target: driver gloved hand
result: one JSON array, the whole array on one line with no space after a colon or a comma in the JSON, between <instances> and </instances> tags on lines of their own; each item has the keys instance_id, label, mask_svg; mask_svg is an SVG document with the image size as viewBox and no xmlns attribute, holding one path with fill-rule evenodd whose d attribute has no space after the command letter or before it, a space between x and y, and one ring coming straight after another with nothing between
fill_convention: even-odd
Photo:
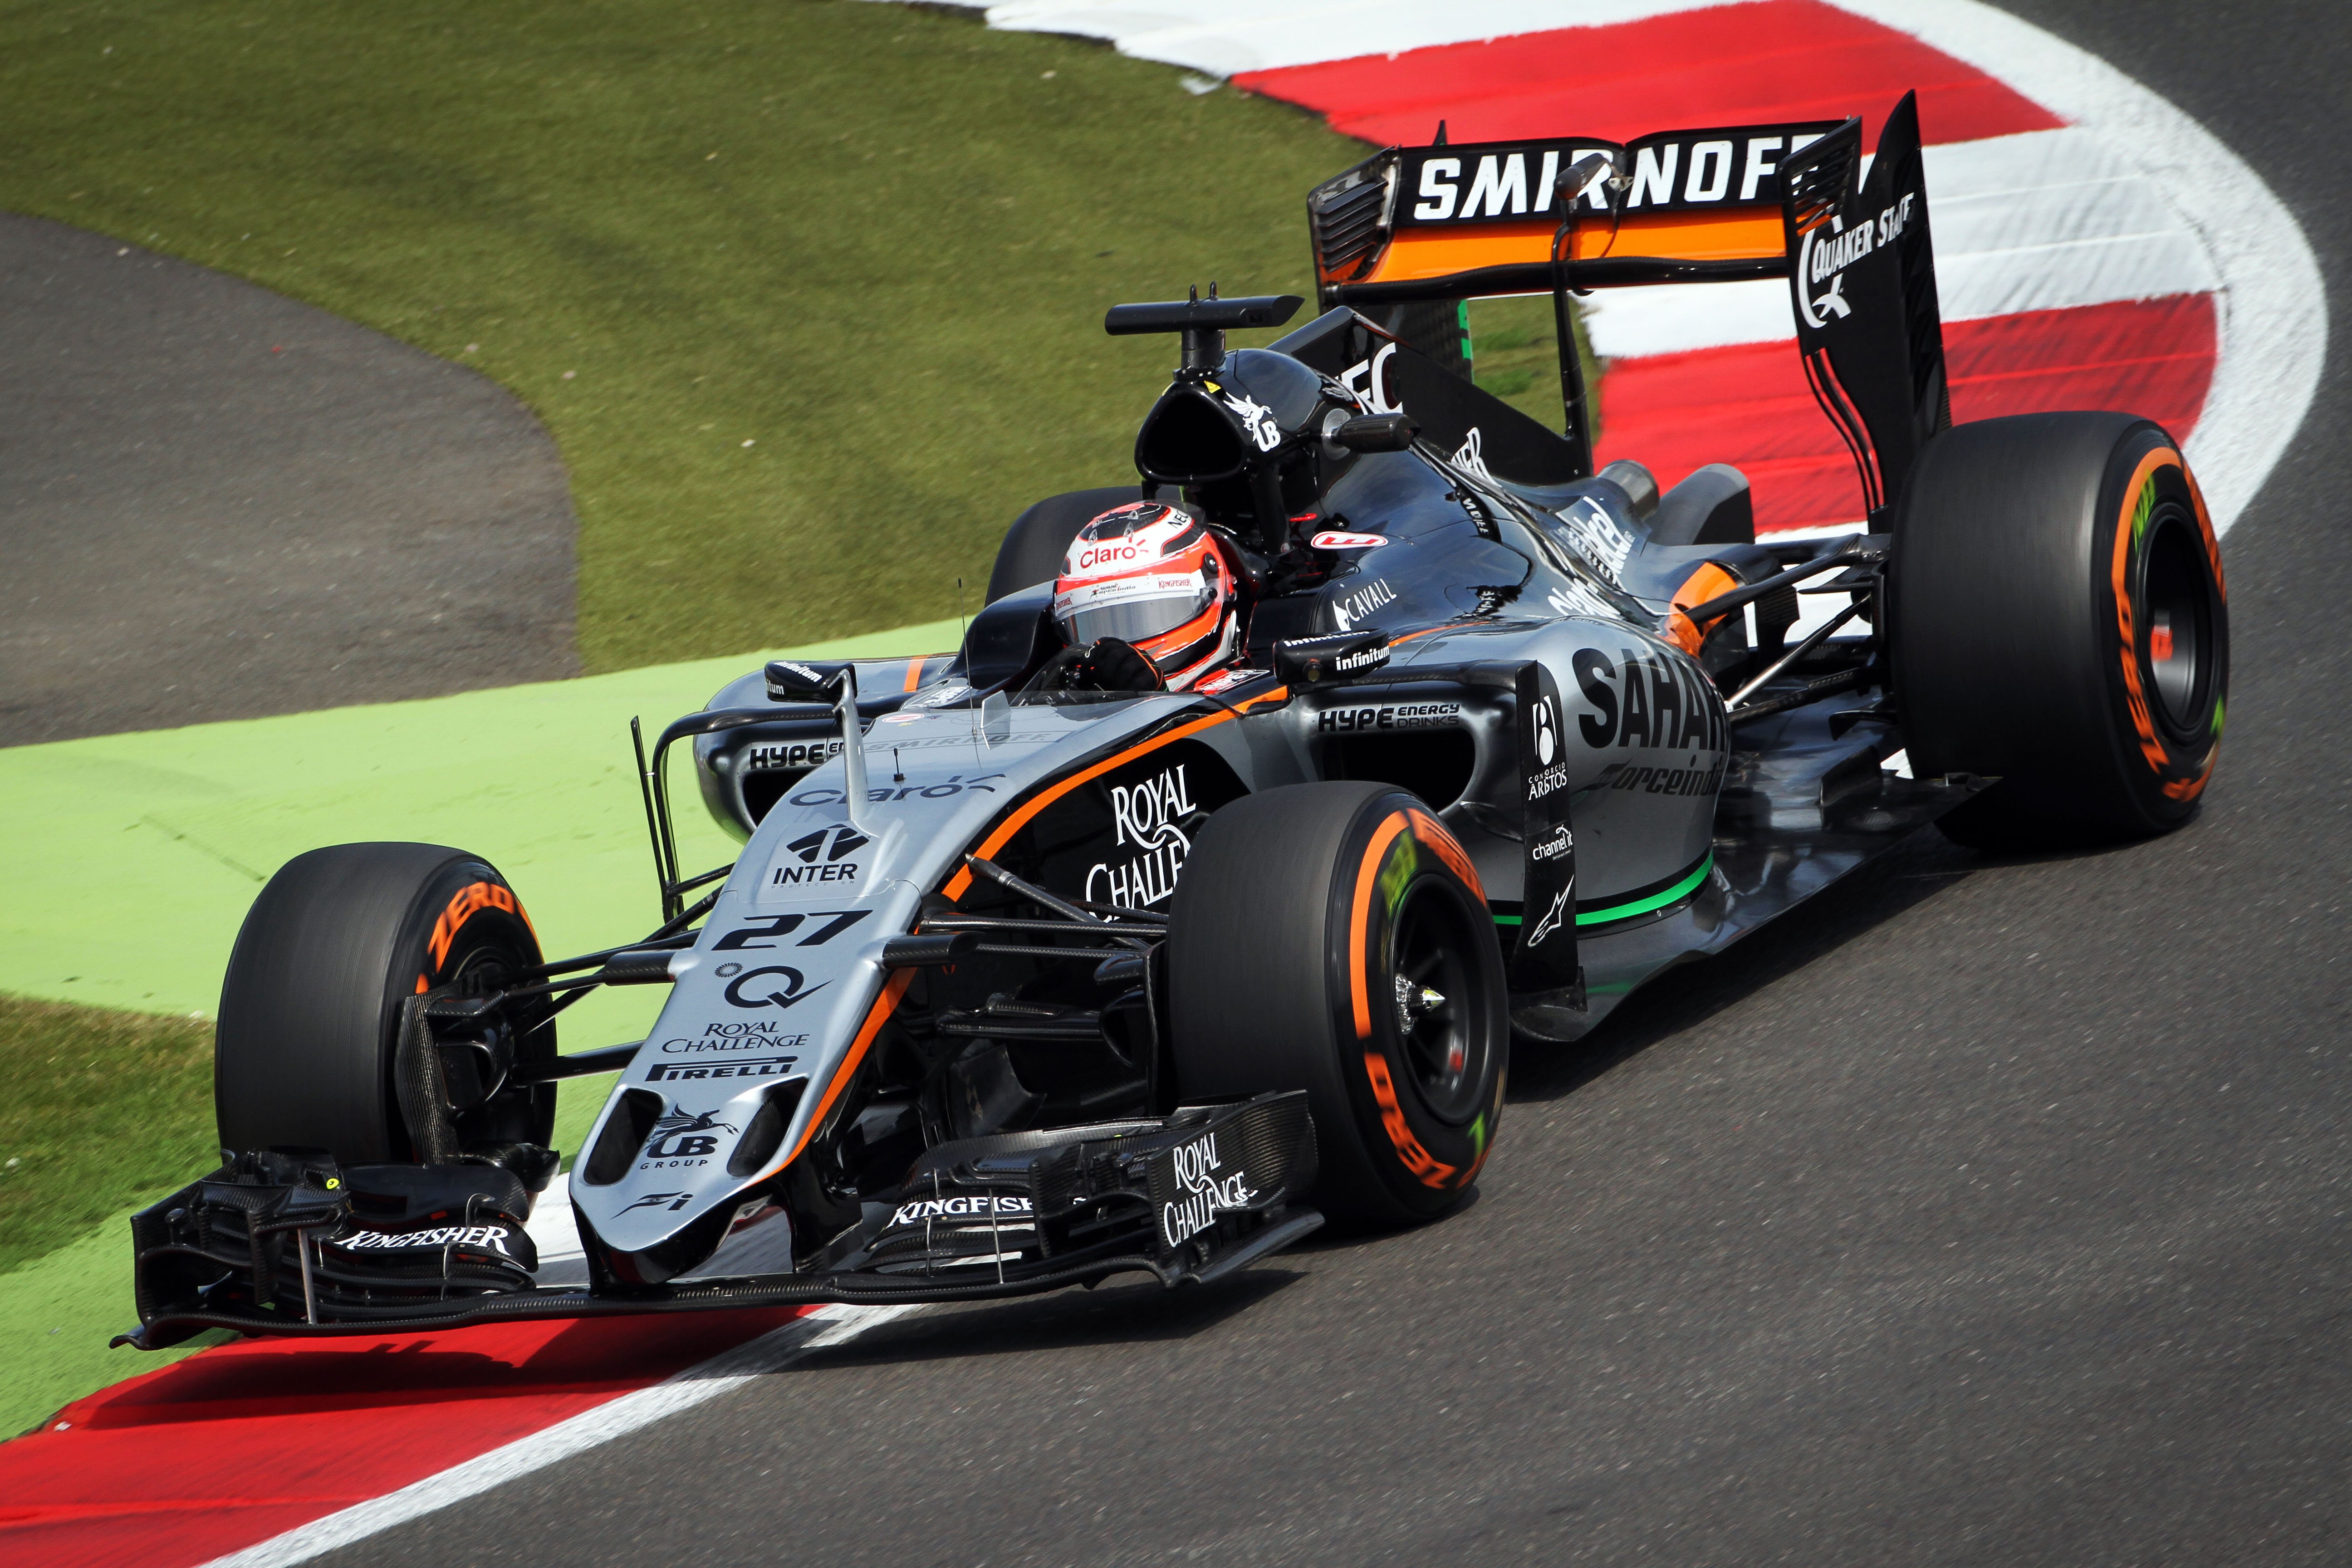
<instances>
[{"instance_id":1,"label":"driver gloved hand","mask_svg":"<svg viewBox=\"0 0 2352 1568\"><path fill-rule=\"evenodd\" d=\"M1034 684L1041 690L1153 692L1166 689L1164 679L1151 661L1127 642L1105 637L1087 646L1062 649L1041 671Z\"/></svg>"}]
</instances>

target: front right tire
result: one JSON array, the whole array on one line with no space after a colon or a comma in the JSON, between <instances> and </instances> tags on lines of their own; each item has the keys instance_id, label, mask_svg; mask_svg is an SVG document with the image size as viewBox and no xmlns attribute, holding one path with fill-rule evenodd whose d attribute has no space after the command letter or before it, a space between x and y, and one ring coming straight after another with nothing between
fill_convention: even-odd
<instances>
[{"instance_id":1,"label":"front right tire","mask_svg":"<svg viewBox=\"0 0 2352 1568\"><path fill-rule=\"evenodd\" d=\"M1186 1102L1234 1100L1274 1090L1307 1090L1317 1132L1320 1172L1314 1202L1332 1217L1387 1225L1428 1220L1451 1209L1475 1179L1492 1146L1503 1100L1508 1036L1505 972L1490 913L1466 854L1423 801L1392 786L1363 781L1281 786L1242 798L1216 812L1198 837L1177 881L1167 942L1171 1049L1179 1096Z\"/></svg>"}]
</instances>

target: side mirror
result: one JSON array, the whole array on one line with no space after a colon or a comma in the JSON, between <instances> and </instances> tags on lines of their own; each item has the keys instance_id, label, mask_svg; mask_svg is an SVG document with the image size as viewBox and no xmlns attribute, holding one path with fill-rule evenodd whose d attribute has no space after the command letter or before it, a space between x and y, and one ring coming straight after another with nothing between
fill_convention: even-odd
<instances>
[{"instance_id":1,"label":"side mirror","mask_svg":"<svg viewBox=\"0 0 2352 1568\"><path fill-rule=\"evenodd\" d=\"M1273 668L1278 679L1292 688L1311 687L1364 674L1387 665L1392 654L1386 632L1366 629L1277 642L1273 651Z\"/></svg>"},{"instance_id":2,"label":"side mirror","mask_svg":"<svg viewBox=\"0 0 2352 1568\"><path fill-rule=\"evenodd\" d=\"M1332 433L1332 439L1349 451L1360 453L1391 452L1408 450L1421 429L1406 414L1359 416L1343 421Z\"/></svg>"}]
</instances>

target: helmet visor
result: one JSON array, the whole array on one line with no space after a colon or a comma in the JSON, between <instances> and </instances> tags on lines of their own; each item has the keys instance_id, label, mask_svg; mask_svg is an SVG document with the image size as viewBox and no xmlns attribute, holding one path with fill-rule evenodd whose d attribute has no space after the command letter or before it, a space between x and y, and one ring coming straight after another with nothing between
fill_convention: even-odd
<instances>
[{"instance_id":1,"label":"helmet visor","mask_svg":"<svg viewBox=\"0 0 2352 1568\"><path fill-rule=\"evenodd\" d=\"M1213 600L1213 584L1203 574L1153 573L1074 586L1055 595L1055 615L1071 646L1087 646L1107 636L1141 647L1199 617Z\"/></svg>"}]
</instances>

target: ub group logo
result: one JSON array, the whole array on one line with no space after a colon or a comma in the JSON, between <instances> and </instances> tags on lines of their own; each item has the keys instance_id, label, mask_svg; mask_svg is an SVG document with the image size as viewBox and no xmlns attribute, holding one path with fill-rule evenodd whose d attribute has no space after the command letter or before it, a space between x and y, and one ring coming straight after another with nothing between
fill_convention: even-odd
<instances>
[{"instance_id":1,"label":"ub group logo","mask_svg":"<svg viewBox=\"0 0 2352 1568\"><path fill-rule=\"evenodd\" d=\"M1116 866L1107 862L1095 865L1086 878L1084 896L1087 900L1144 909L1170 898L1192 842L1177 825L1197 813L1182 763L1131 786L1112 786L1109 791L1117 847L1136 848L1137 853Z\"/></svg>"},{"instance_id":2,"label":"ub group logo","mask_svg":"<svg viewBox=\"0 0 2352 1568\"><path fill-rule=\"evenodd\" d=\"M704 1163L718 1149L717 1132L733 1133L738 1131L733 1125L718 1121L718 1110L695 1113L685 1109L682 1103L674 1103L671 1110L656 1120L646 1142L639 1170L678 1167Z\"/></svg>"}]
</instances>

